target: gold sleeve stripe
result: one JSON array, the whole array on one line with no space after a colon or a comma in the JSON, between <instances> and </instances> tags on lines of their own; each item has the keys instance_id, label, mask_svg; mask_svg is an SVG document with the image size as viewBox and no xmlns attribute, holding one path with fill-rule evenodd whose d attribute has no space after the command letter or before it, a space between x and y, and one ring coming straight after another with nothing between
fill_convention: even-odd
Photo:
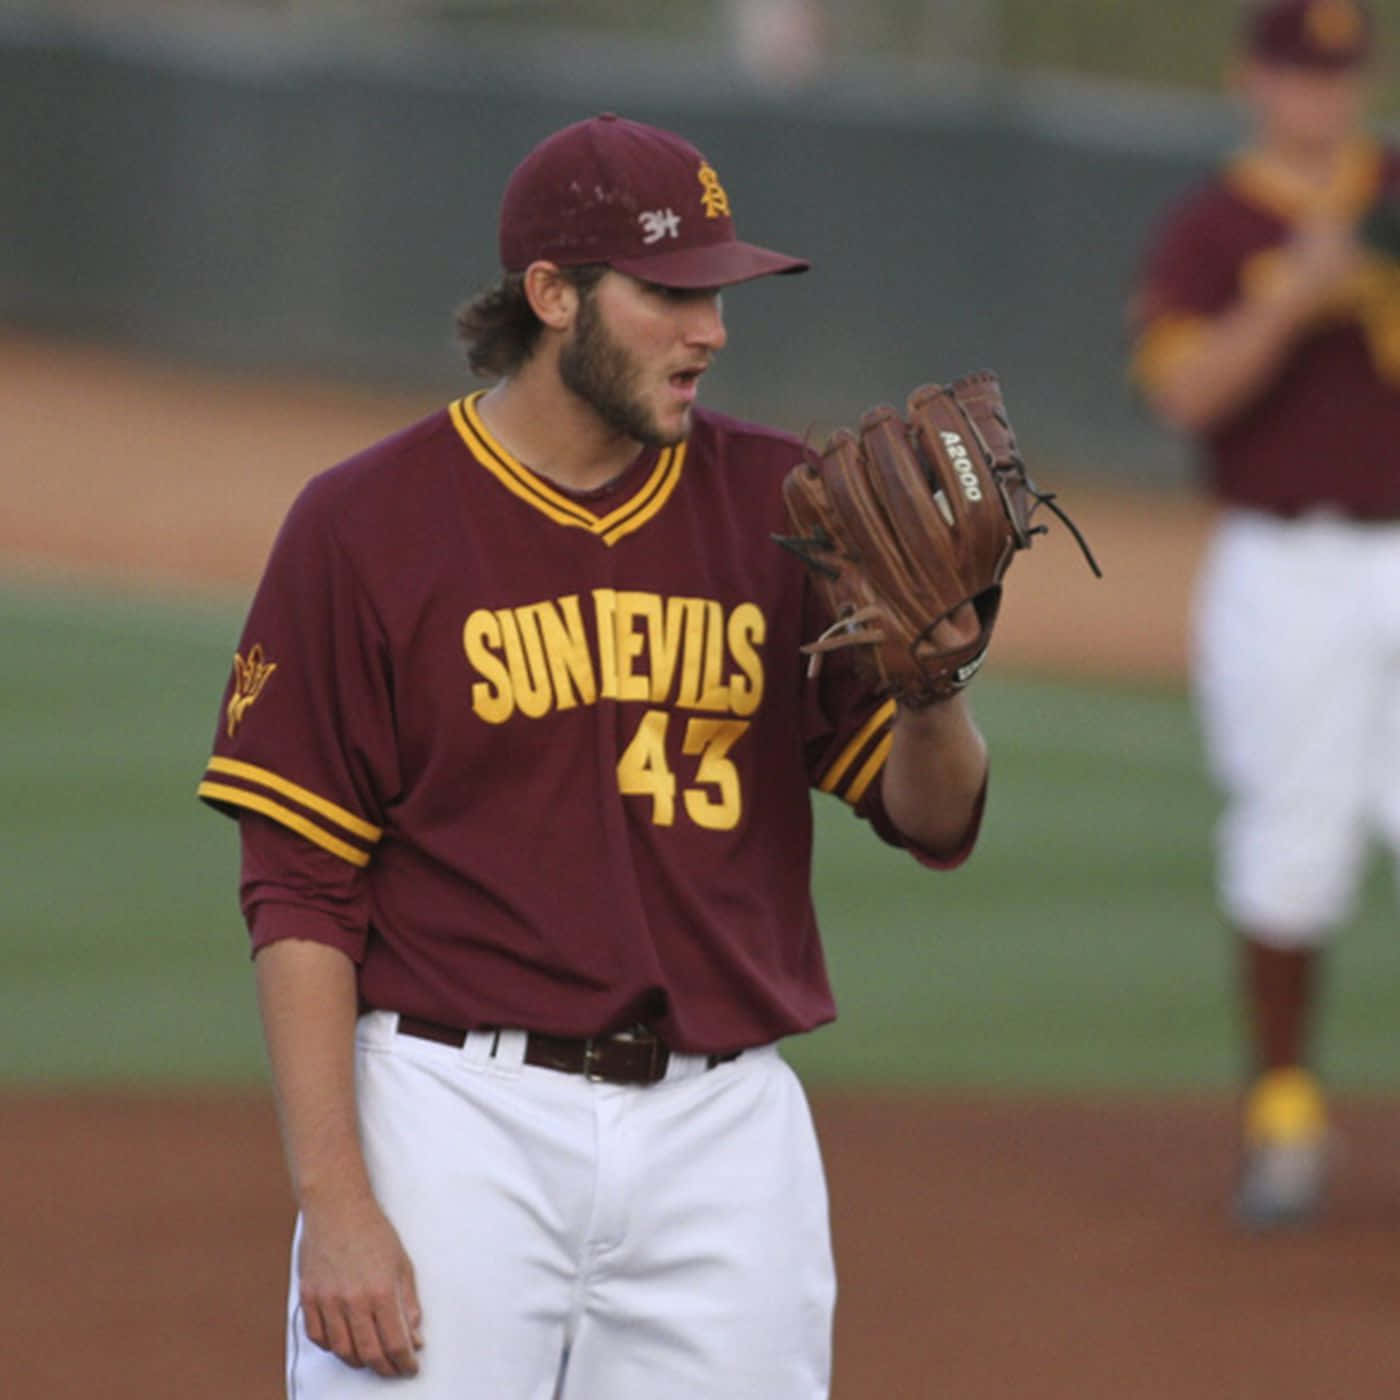
<instances>
[{"instance_id":1,"label":"gold sleeve stripe","mask_svg":"<svg viewBox=\"0 0 1400 1400\"><path fill-rule=\"evenodd\" d=\"M883 768L893 743L892 735L887 734L880 742L868 761L853 781L844 796L844 800L853 806L858 804L873 780Z\"/></svg>"},{"instance_id":2,"label":"gold sleeve stripe","mask_svg":"<svg viewBox=\"0 0 1400 1400\"><path fill-rule=\"evenodd\" d=\"M1165 315L1150 323L1136 344L1130 367L1130 378L1141 386L1149 389L1156 388L1185 359L1193 353L1207 333L1209 322L1203 315Z\"/></svg>"},{"instance_id":3,"label":"gold sleeve stripe","mask_svg":"<svg viewBox=\"0 0 1400 1400\"><path fill-rule=\"evenodd\" d=\"M308 819L275 801L244 789L205 780L197 789L197 795L207 800L224 803L259 813L298 833L313 843L353 865L363 868L369 864L370 854L332 835Z\"/></svg>"},{"instance_id":4,"label":"gold sleeve stripe","mask_svg":"<svg viewBox=\"0 0 1400 1400\"><path fill-rule=\"evenodd\" d=\"M271 790L290 798L298 804L327 818L352 834L372 843L380 841L383 833L382 829L365 821L338 805L281 777L272 771L241 761L215 756L209 760L208 771L232 776Z\"/></svg>"},{"instance_id":5,"label":"gold sleeve stripe","mask_svg":"<svg viewBox=\"0 0 1400 1400\"><path fill-rule=\"evenodd\" d=\"M642 526L659 512L679 481L686 454L684 444L663 450L645 484L627 501L604 518L561 493L524 466L494 440L480 418L476 404L484 390L450 404L449 414L460 436L483 467L516 496L560 525L586 529L610 546Z\"/></svg>"},{"instance_id":6,"label":"gold sleeve stripe","mask_svg":"<svg viewBox=\"0 0 1400 1400\"><path fill-rule=\"evenodd\" d=\"M879 729L892 721L896 703L891 699L879 707L850 742L821 780L818 790L828 793L833 793L847 771L856 761Z\"/></svg>"}]
</instances>

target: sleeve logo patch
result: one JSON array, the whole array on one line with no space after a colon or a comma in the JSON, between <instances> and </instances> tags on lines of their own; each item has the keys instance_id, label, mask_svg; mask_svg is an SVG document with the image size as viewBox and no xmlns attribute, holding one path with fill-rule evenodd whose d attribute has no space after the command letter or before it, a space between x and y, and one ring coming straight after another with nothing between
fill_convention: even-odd
<instances>
[{"instance_id":1,"label":"sleeve logo patch","mask_svg":"<svg viewBox=\"0 0 1400 1400\"><path fill-rule=\"evenodd\" d=\"M251 648L246 659L241 654L235 653L233 666L234 678L233 691L227 706L227 731L229 738L233 737L247 710L259 696L271 675L276 670L276 664L265 659L260 642Z\"/></svg>"}]
</instances>

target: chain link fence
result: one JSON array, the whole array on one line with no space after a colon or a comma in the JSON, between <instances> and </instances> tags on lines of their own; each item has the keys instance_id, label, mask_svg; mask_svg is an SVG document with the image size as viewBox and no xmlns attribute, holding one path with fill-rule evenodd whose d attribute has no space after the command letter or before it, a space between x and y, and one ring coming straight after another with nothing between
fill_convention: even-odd
<instances>
[{"instance_id":1,"label":"chain link fence","mask_svg":"<svg viewBox=\"0 0 1400 1400\"><path fill-rule=\"evenodd\" d=\"M1217 91L1224 80L1243 0L927 0L615 0L178 0L108 0L108 4L172 13L244 11L295 22L379 23L441 29L465 38L490 33L591 31L701 45L776 84L805 85L850 65L878 60L917 66L972 65L1053 72L1160 86ZM1400 0L1371 0L1383 35L1393 35L1400 48ZM1382 64L1379 105L1393 109L1399 100L1393 67ZM65 4L77 14L89 10L88 0L44 0L45 9ZM0 0L13 6L37 0Z\"/></svg>"},{"instance_id":2,"label":"chain link fence","mask_svg":"<svg viewBox=\"0 0 1400 1400\"><path fill-rule=\"evenodd\" d=\"M102 0L0 0L0 10L63 16L73 22L144 17L155 25L256 22L264 27L326 25L450 36L455 42L513 33L591 33L670 41L707 50L718 63L733 63L777 85L805 86L850 66L877 60L915 66L971 65L1060 72L1160 86L1218 90L1226 71L1231 41L1243 0L899 0L527 0ZM1382 30L1400 50L1400 0L1371 0ZM1382 66L1380 105L1397 106L1393 67Z\"/></svg>"}]
</instances>

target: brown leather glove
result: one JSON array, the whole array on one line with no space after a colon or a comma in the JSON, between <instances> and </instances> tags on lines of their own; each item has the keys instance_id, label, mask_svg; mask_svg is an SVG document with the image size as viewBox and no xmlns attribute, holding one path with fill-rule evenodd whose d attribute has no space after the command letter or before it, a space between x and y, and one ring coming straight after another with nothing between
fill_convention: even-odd
<instances>
[{"instance_id":1,"label":"brown leather glove","mask_svg":"<svg viewBox=\"0 0 1400 1400\"><path fill-rule=\"evenodd\" d=\"M815 575L835 620L820 637L803 647L815 670L825 652L850 647L877 690L916 709L954 694L972 680L985 656L999 608L1003 578L1015 555L1047 528L1030 524L1037 506L1046 505L1070 527L1096 576L1100 571L1080 534L1049 495L1035 488L1020 457L995 372L982 371L945 386L927 384L909 395L905 419L885 404L862 415L858 434L839 428L821 451L794 467L783 484L792 535L773 538L799 555ZM951 629L938 627L967 602L976 611L976 634L951 647L942 642Z\"/></svg>"}]
</instances>

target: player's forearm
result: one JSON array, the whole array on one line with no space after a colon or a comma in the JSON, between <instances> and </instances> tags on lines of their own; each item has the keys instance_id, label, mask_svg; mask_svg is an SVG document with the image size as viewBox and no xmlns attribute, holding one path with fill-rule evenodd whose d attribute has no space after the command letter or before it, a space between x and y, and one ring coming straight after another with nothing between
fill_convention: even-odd
<instances>
[{"instance_id":1,"label":"player's forearm","mask_svg":"<svg viewBox=\"0 0 1400 1400\"><path fill-rule=\"evenodd\" d=\"M1270 297L1242 302L1212 323L1200 344L1149 387L1148 396L1155 412L1169 425L1188 434L1209 431L1231 419L1265 391L1307 325L1307 305L1298 297L1282 293Z\"/></svg>"},{"instance_id":2,"label":"player's forearm","mask_svg":"<svg viewBox=\"0 0 1400 1400\"><path fill-rule=\"evenodd\" d=\"M260 949L255 961L258 995L289 1172L300 1207L333 1200L342 1204L371 1195L359 1138L355 1102L353 1045L357 1006L354 963L339 950L319 943L286 938Z\"/></svg>"},{"instance_id":3,"label":"player's forearm","mask_svg":"<svg viewBox=\"0 0 1400 1400\"><path fill-rule=\"evenodd\" d=\"M882 794L886 811L900 832L909 840L933 855L949 855L959 847L972 823L987 776L987 748L964 694L917 711L899 706L892 732L892 745L882 776Z\"/></svg>"}]
</instances>

